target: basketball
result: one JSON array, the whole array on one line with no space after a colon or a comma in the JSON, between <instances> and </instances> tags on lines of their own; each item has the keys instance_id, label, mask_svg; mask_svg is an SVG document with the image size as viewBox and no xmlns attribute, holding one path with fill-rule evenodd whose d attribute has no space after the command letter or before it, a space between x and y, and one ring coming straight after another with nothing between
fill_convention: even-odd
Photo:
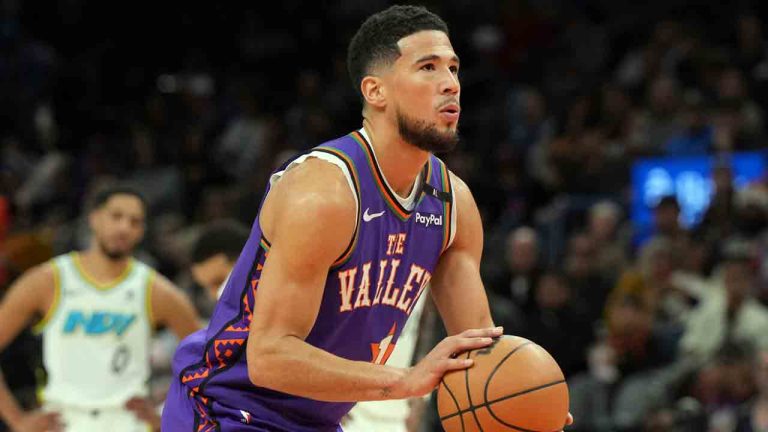
<instances>
[{"instance_id":1,"label":"basketball","mask_svg":"<svg viewBox=\"0 0 768 432\"><path fill-rule=\"evenodd\" d=\"M553 432L562 430L569 410L569 400L568 389L561 369L549 353L538 345L524 338L505 335L495 340L492 346L463 353L458 356L475 360L471 368L446 373L439 386L437 396L438 411L445 432L485 432L508 431Z\"/></svg>"}]
</instances>

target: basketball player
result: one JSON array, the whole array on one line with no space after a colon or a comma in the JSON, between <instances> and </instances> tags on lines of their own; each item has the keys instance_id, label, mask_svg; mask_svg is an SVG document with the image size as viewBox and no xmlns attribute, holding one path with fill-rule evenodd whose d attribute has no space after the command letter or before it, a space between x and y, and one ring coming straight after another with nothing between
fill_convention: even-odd
<instances>
[{"instance_id":1,"label":"basketball player","mask_svg":"<svg viewBox=\"0 0 768 432\"><path fill-rule=\"evenodd\" d=\"M149 346L152 330L157 326L167 326L181 338L198 329L199 321L191 302L165 278L149 267L130 256L144 235L146 206L141 194L128 187L116 184L96 193L88 215L88 220L93 236L88 250L62 255L25 273L12 286L0 305L0 350L5 346L26 326L38 318L35 328L42 333L44 365L48 374L44 395L45 408L47 412L23 413L5 385L0 385L0 414L13 431L48 431L52 430L130 432L146 431L148 427L123 406L133 397L146 395L149 376Z\"/></svg>"},{"instance_id":2,"label":"basketball player","mask_svg":"<svg viewBox=\"0 0 768 432\"><path fill-rule=\"evenodd\" d=\"M220 296L226 281L249 235L248 228L235 221L228 220L212 222L203 229L193 245L191 255L192 264L190 270L195 282L203 288L209 299L215 302Z\"/></svg>"},{"instance_id":3,"label":"basketball player","mask_svg":"<svg viewBox=\"0 0 768 432\"><path fill-rule=\"evenodd\" d=\"M247 242L232 271L207 329L193 334L180 343L174 358L174 374L163 414L163 432L260 431L320 432L341 430L339 422L357 401L402 399L425 396L435 388L446 371L471 367L471 360L456 358L455 353L490 345L504 330L493 325L479 271L483 232L478 210L466 185L449 171L432 153L448 151L456 144L460 89L458 77L459 61L451 46L446 25L439 17L420 7L396 6L371 16L350 42L348 61L353 81L363 100L363 128L319 146L291 161L273 175ZM412 368L386 366L408 317L428 284L449 335Z\"/></svg>"},{"instance_id":4,"label":"basketball player","mask_svg":"<svg viewBox=\"0 0 768 432\"><path fill-rule=\"evenodd\" d=\"M248 238L248 229L235 221L216 221L205 227L193 245L191 254L192 262L190 269L195 282L203 288L209 300L217 301L239 254ZM410 406L419 402L404 400L359 402L347 416L343 424L345 432L406 432L406 422L411 412ZM415 351L421 314L426 300L423 295L412 312L387 363L409 368Z\"/></svg>"},{"instance_id":5,"label":"basketball player","mask_svg":"<svg viewBox=\"0 0 768 432\"><path fill-rule=\"evenodd\" d=\"M224 285L249 235L247 228L234 221L217 221L205 227L193 245L191 254L192 262L190 269L195 282L203 288L209 300L216 302L220 296ZM411 405L419 402L404 400L359 402L347 416L343 424L345 432L406 432L406 422L411 412ZM423 295L412 312L388 361L388 365L397 365L403 367L411 366L411 362L416 346L419 320L426 300Z\"/></svg>"}]
</instances>

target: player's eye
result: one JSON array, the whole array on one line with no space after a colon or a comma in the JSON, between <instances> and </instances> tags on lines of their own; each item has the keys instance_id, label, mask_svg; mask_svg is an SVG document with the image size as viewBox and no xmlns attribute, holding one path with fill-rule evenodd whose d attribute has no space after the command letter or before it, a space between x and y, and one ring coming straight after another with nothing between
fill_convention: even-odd
<instances>
[{"instance_id":1,"label":"player's eye","mask_svg":"<svg viewBox=\"0 0 768 432\"><path fill-rule=\"evenodd\" d=\"M453 74L458 74L459 70L458 66L451 66L450 69Z\"/></svg>"},{"instance_id":2,"label":"player's eye","mask_svg":"<svg viewBox=\"0 0 768 432\"><path fill-rule=\"evenodd\" d=\"M423 70L431 71L435 70L435 67L433 63L426 63L420 68Z\"/></svg>"}]
</instances>

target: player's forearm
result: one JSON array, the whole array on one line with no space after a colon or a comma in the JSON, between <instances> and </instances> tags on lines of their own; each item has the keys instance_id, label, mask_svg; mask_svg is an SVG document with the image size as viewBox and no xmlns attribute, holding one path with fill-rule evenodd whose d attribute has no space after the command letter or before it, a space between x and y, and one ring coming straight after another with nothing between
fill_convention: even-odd
<instances>
[{"instance_id":1,"label":"player's forearm","mask_svg":"<svg viewBox=\"0 0 768 432\"><path fill-rule=\"evenodd\" d=\"M3 421L9 425L11 430L15 430L17 424L23 416L23 411L7 385L4 379L2 372L0 370L0 416Z\"/></svg>"},{"instance_id":2,"label":"player's forearm","mask_svg":"<svg viewBox=\"0 0 768 432\"><path fill-rule=\"evenodd\" d=\"M297 337L284 336L274 340L252 344L249 340L248 353L248 369L251 380L255 385L286 393L322 401L337 402L346 402L395 399L409 396L403 394L403 378L406 373L406 369L344 359L312 346Z\"/></svg>"},{"instance_id":3,"label":"player's forearm","mask_svg":"<svg viewBox=\"0 0 768 432\"><path fill-rule=\"evenodd\" d=\"M480 274L477 260L470 255L459 251L449 251L443 255L431 283L431 293L444 324L449 335L454 335L471 328L489 328L495 326L489 308L488 301Z\"/></svg>"}]
</instances>

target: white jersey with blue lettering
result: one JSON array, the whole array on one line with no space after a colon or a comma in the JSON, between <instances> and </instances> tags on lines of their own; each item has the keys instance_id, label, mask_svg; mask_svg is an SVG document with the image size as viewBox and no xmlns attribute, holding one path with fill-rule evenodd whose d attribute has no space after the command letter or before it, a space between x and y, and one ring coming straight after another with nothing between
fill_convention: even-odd
<instances>
[{"instance_id":1,"label":"white jersey with blue lettering","mask_svg":"<svg viewBox=\"0 0 768 432\"><path fill-rule=\"evenodd\" d=\"M132 258L123 275L108 285L98 284L84 271L76 252L56 257L52 262L55 275L55 301L43 320L36 328L42 332L43 346L43 361L48 377L44 392L45 404L55 406L67 406L91 409L122 408L125 402L135 396L146 396L150 370L149 347L152 334L150 288L156 271Z\"/></svg>"}]
</instances>

